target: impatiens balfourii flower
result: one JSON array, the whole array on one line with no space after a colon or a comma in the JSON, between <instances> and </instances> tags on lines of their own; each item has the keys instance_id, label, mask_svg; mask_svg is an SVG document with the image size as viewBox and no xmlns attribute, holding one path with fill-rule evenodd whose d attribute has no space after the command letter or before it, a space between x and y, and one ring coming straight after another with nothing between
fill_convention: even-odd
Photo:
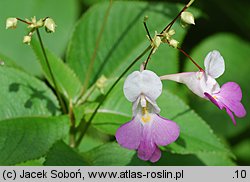
<instances>
[{"instance_id":1,"label":"impatiens balfourii flower","mask_svg":"<svg viewBox=\"0 0 250 182\"><path fill-rule=\"evenodd\" d=\"M178 125L174 122L164 118L159 115L160 109L157 104L156 100L162 92L162 83L159 77L153 72L148 70L141 71L143 72L136 71L129 75L125 81L124 86L124 92L125 96L129 101L133 103L133 116L132 120L122 125L117 131L115 136L118 143L123 147L130 149L136 149L138 152L138 157L143 160L148 161L155 162L159 160L161 156L161 152L158 146L164 146L169 144L175 141L178 137L180 131Z\"/></svg>"},{"instance_id":2,"label":"impatiens balfourii flower","mask_svg":"<svg viewBox=\"0 0 250 182\"><path fill-rule=\"evenodd\" d=\"M240 87L237 83L233 82L228 82L224 84L221 88L215 79L222 75L224 73L225 69L224 59L223 58L218 51L214 50L214 51L208 53L204 61L205 71L201 70L197 72L187 72L175 74L167 75L161 77L162 80L172 80L177 82L184 83L192 92L201 97L205 99L209 100L217 106L221 110L225 108L226 111L231 118L234 124L236 124L235 120L234 115L238 117L243 117L246 115L246 111L244 107L241 102L242 96L242 92Z\"/></svg>"}]
</instances>

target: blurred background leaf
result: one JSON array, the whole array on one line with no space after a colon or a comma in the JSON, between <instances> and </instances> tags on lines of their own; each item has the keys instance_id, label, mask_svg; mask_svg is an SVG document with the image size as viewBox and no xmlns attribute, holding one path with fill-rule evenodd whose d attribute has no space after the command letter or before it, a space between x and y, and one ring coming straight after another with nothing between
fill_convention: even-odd
<instances>
[{"instance_id":1,"label":"blurred background leaf","mask_svg":"<svg viewBox=\"0 0 250 182\"><path fill-rule=\"evenodd\" d=\"M91 84L103 74L107 77L111 77L118 76L124 68L128 66L149 44L149 41L146 37L146 32L143 26L143 20L145 15L149 16L148 24L151 35L154 36L155 31L160 32L178 13L182 7L175 4L167 3L163 3L133 2L118 2L114 1L107 20L107 22L100 43L96 58L93 65L93 72L88 82ZM81 18L76 27L68 47L67 58L67 62L83 82L86 77L87 69L90 64L92 55L96 44L97 37L103 23L105 11L106 11L109 3L100 3L91 7ZM152 58L148 69L157 70L157 74L163 74L169 71L177 71L177 58L178 52L166 45L162 45ZM178 34L174 37L178 40L181 41L184 36L185 32L178 24L174 28ZM145 56L137 65L133 67L133 70L138 69L141 62L147 58ZM198 11L194 11L194 15L198 15ZM171 60L171 64L166 64L166 63Z\"/></svg>"}]
</instances>

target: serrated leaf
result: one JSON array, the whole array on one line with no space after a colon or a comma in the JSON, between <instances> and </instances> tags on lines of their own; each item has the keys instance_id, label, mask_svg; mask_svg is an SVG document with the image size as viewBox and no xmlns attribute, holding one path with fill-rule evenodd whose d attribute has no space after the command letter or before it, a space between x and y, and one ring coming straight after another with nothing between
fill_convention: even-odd
<instances>
[{"instance_id":1,"label":"serrated leaf","mask_svg":"<svg viewBox=\"0 0 250 182\"><path fill-rule=\"evenodd\" d=\"M117 144L115 143L107 143L88 152L83 154L83 156L91 165L100 166L106 166L104 165L112 166L131 165L147 165L147 163L143 161L141 161L133 157L137 154L136 153L135 151L122 148Z\"/></svg>"},{"instance_id":2,"label":"serrated leaf","mask_svg":"<svg viewBox=\"0 0 250 182\"><path fill-rule=\"evenodd\" d=\"M66 136L69 130L69 125L68 116L62 116L58 117L36 117L16 118L8 119L0 121L0 165L11 165L23 162L29 160L31 160L39 158L46 154L46 153L52 146L56 141L61 139Z\"/></svg>"},{"instance_id":3,"label":"serrated leaf","mask_svg":"<svg viewBox=\"0 0 250 182\"><path fill-rule=\"evenodd\" d=\"M183 155L177 154L173 154L169 152L164 151L163 153L162 151L162 155L159 161L158 161L153 165L162 166L203 166L205 165L197 156L193 154Z\"/></svg>"},{"instance_id":4,"label":"serrated leaf","mask_svg":"<svg viewBox=\"0 0 250 182\"><path fill-rule=\"evenodd\" d=\"M37 79L19 70L13 68L2 66L4 67L0 67L0 81L1 85L0 92L0 120L10 118L23 116L46 115L55 115L59 113L58 108L58 103L56 98L50 89L43 83Z\"/></svg>"},{"instance_id":5,"label":"serrated leaf","mask_svg":"<svg viewBox=\"0 0 250 182\"><path fill-rule=\"evenodd\" d=\"M231 159L224 155L219 153L214 152L202 153L203 152L199 153L198 152L197 156L199 159L203 161L205 165L212 166L234 166L236 165Z\"/></svg>"},{"instance_id":6,"label":"serrated leaf","mask_svg":"<svg viewBox=\"0 0 250 182\"><path fill-rule=\"evenodd\" d=\"M40 159L29 160L15 165L16 166L43 166L43 164L45 160L44 156L43 158L42 156Z\"/></svg>"},{"instance_id":7,"label":"serrated leaf","mask_svg":"<svg viewBox=\"0 0 250 182\"><path fill-rule=\"evenodd\" d=\"M77 76L75 74L62 60L47 49L46 50L46 55L47 53L49 63L57 85L59 89L68 100L72 99L73 102L77 99L81 89L81 83ZM41 66L46 77L53 86L54 86L50 72L47 64L39 44L36 40L32 40L31 44L34 51L37 56L38 59Z\"/></svg>"},{"instance_id":8,"label":"serrated leaf","mask_svg":"<svg viewBox=\"0 0 250 182\"><path fill-rule=\"evenodd\" d=\"M134 2L114 2L108 16L107 22L102 35L97 53L93 66L93 72L90 77L89 84L93 83L95 80L103 74L108 77L112 77L117 76L149 45L149 41L146 37L146 32L143 26L143 22L144 16L149 15L148 26L153 37L156 29L159 32L175 17L183 6L179 6L171 3L162 3ZM104 20L104 15L108 7L108 3L100 3L91 7L83 16L78 23L76 27L71 40L69 44L66 61L79 77L83 83L94 51L99 30L100 30ZM169 71L173 72L177 71L177 58L178 52L166 45L162 45L157 52L153 55L148 68L153 70L157 69L159 75ZM184 35L184 30L178 24L173 28L179 33L174 36L178 41L181 41ZM144 57L134 68L138 69L140 63L147 57ZM197 14L197 11L193 13Z\"/></svg>"},{"instance_id":9,"label":"serrated leaf","mask_svg":"<svg viewBox=\"0 0 250 182\"><path fill-rule=\"evenodd\" d=\"M79 154L62 141L58 141L60 142L55 143L48 153L46 157L46 161L44 163L45 166L79 166L88 165Z\"/></svg>"}]
</instances>

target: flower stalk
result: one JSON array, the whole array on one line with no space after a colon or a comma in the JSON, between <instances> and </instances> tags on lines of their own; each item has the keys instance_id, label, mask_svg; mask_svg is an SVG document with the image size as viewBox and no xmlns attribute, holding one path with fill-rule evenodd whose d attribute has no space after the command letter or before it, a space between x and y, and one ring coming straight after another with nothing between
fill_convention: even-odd
<instances>
[{"instance_id":1,"label":"flower stalk","mask_svg":"<svg viewBox=\"0 0 250 182\"><path fill-rule=\"evenodd\" d=\"M52 69L49 62L45 49L43 43L40 33L38 29L36 29L36 31L40 45L45 59L49 72L50 76L51 76L52 82L54 86L56 94L58 98L60 104L62 108L63 113L67 113L67 110L65 104L59 91L58 86L56 82L55 78L53 74Z\"/></svg>"}]
</instances>

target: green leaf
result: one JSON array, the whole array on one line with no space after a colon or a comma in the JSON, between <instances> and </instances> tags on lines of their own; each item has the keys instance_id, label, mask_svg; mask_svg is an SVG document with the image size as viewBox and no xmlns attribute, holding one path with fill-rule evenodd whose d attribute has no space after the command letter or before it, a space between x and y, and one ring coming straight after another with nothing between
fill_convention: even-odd
<instances>
[{"instance_id":1,"label":"green leaf","mask_svg":"<svg viewBox=\"0 0 250 182\"><path fill-rule=\"evenodd\" d=\"M223 154L213 152L211 152L206 153L198 153L197 155L199 159L203 161L205 165L212 166L235 166L236 164L227 156Z\"/></svg>"},{"instance_id":2,"label":"green leaf","mask_svg":"<svg viewBox=\"0 0 250 182\"><path fill-rule=\"evenodd\" d=\"M30 160L14 165L17 166L43 166L43 164L45 160L45 158L43 157L39 158L41 159Z\"/></svg>"},{"instance_id":3,"label":"green leaf","mask_svg":"<svg viewBox=\"0 0 250 182\"><path fill-rule=\"evenodd\" d=\"M1 102L0 103L0 120L15 117L23 116L46 115L55 115L59 113L58 108L58 103L56 98L49 88L43 83L37 79L19 70L13 68L2 66L4 67L0 67L0 81L1 85L0 98Z\"/></svg>"},{"instance_id":4,"label":"green leaf","mask_svg":"<svg viewBox=\"0 0 250 182\"><path fill-rule=\"evenodd\" d=\"M212 8L211 9L213 12L219 10L218 14L217 13L215 16L217 15L217 19L218 19L218 15L222 17L219 20L220 21L221 20L225 17L229 19L231 24L230 25L234 27L237 33L243 33L249 38L250 25L249 24L250 17L250 13L249 9L250 3L249 1L242 0L238 1L231 1L229 4L227 0L219 0L221 1L216 0L212 0L212 2L208 2L214 7L216 7L216 9ZM225 26L224 22L223 25ZM227 4L226 6L224 5ZM237 13L240 12L242 13Z\"/></svg>"},{"instance_id":5,"label":"green leaf","mask_svg":"<svg viewBox=\"0 0 250 182\"><path fill-rule=\"evenodd\" d=\"M179 139L175 142L167 146L164 150L169 150L173 153L180 154L192 154L199 155L212 153L217 154L213 156L221 157L222 153L229 162L233 155L221 142L216 136L213 132L211 128L192 110L182 101L177 97L171 93L165 90L162 94L157 101L158 104L161 109L161 116L167 118L176 122L180 126L181 130ZM127 101L123 95L122 88L122 81L114 89L109 97L104 104L100 109L98 113L94 119L92 125L101 131L110 134L114 135L118 127L122 124L131 120L132 116L131 111L132 107L131 103Z\"/></svg>"},{"instance_id":6,"label":"green leaf","mask_svg":"<svg viewBox=\"0 0 250 182\"><path fill-rule=\"evenodd\" d=\"M87 152L83 154L83 156L91 165L100 166L113 166L132 165L147 165L148 163L141 161L136 158L135 159L136 152L132 150L124 149L126 148L121 148L118 144L114 143L108 143Z\"/></svg>"},{"instance_id":7,"label":"green leaf","mask_svg":"<svg viewBox=\"0 0 250 182\"><path fill-rule=\"evenodd\" d=\"M23 1L17 0L5 1L1 0L0 3L1 11L0 13L1 17L0 22L1 26L0 33L0 47L1 53L8 56L15 61L15 63L21 67L28 72L37 75L43 74L41 68L37 62L35 56L29 46L22 43L23 38L27 33L27 25L18 21L18 27L14 30L5 30L5 22L8 17L18 17L23 19L28 18L35 16L38 18L43 18L48 16L54 19L56 23L57 27L56 32L52 34L49 34L44 31L44 29L41 29L41 33L46 46L58 55L63 56L65 51L65 48L69 39L72 28L79 15L80 11L80 7L77 0L61 0L59 5L58 1L44 0L33 0ZM65 9L67 12L66 14L65 11L61 11Z\"/></svg>"},{"instance_id":8,"label":"green leaf","mask_svg":"<svg viewBox=\"0 0 250 182\"><path fill-rule=\"evenodd\" d=\"M69 125L68 116L62 116L58 117L32 117L20 118L8 119L0 121L0 165L11 165L23 162L29 160L37 159L45 155L48 150L52 147L53 143L65 137L69 130Z\"/></svg>"},{"instance_id":9,"label":"green leaf","mask_svg":"<svg viewBox=\"0 0 250 182\"><path fill-rule=\"evenodd\" d=\"M93 5L97 3L103 2L107 1L106 2L110 0L81 0L84 5L89 6Z\"/></svg>"},{"instance_id":10,"label":"green leaf","mask_svg":"<svg viewBox=\"0 0 250 182\"><path fill-rule=\"evenodd\" d=\"M173 154L169 152L163 151L160 160L158 161L154 164L152 165L163 166L204 166L205 164L196 156L192 154L184 155L177 154Z\"/></svg>"},{"instance_id":11,"label":"green leaf","mask_svg":"<svg viewBox=\"0 0 250 182\"><path fill-rule=\"evenodd\" d=\"M216 80L222 85L227 82L233 81L239 84L242 90L243 97L242 102L245 107L246 111L250 111L250 96L249 94L250 86L248 77L249 73L248 63L250 48L249 43L232 34L224 33L220 33L207 38L200 44L195 48L191 55L195 60L199 60L199 64L203 66L204 59L208 52L214 50L219 50L221 54L224 58L226 68L224 73L221 77ZM237 126L235 127L232 122L230 118L227 114L225 110L221 111L215 105L210 102L198 98L191 93L192 97L190 97L190 103L195 110L205 119L218 134L223 135L227 137L234 137L238 134L244 131L245 129L250 127L250 123L249 121L250 117L248 113L245 118L236 118ZM188 70L194 70L192 65L188 64Z\"/></svg>"},{"instance_id":12,"label":"green leaf","mask_svg":"<svg viewBox=\"0 0 250 182\"><path fill-rule=\"evenodd\" d=\"M75 74L61 59L57 57L51 52L47 49L46 50L46 55L47 53L49 63L57 85L59 89L68 100L72 98L73 102L77 99L81 89L81 83L77 76ZM34 51L37 56L37 57L46 77L53 86L52 78L45 59L40 46L38 42L36 40L32 40L31 44Z\"/></svg>"},{"instance_id":13,"label":"green leaf","mask_svg":"<svg viewBox=\"0 0 250 182\"><path fill-rule=\"evenodd\" d=\"M0 66L7 66L16 68L22 70L19 66L17 66L15 62L13 60L6 56L0 53Z\"/></svg>"},{"instance_id":14,"label":"green leaf","mask_svg":"<svg viewBox=\"0 0 250 182\"><path fill-rule=\"evenodd\" d=\"M63 142L61 141L57 141L59 142L55 143L48 153L46 157L46 161L44 163L45 166L80 166L87 165L87 164L79 154Z\"/></svg>"},{"instance_id":15,"label":"green leaf","mask_svg":"<svg viewBox=\"0 0 250 182\"><path fill-rule=\"evenodd\" d=\"M244 140L239 142L238 144L233 147L233 151L237 157L237 158L240 162L239 166L240 165L249 165L250 163L250 158L249 154L250 148L250 139L248 138Z\"/></svg>"},{"instance_id":16,"label":"green leaf","mask_svg":"<svg viewBox=\"0 0 250 182\"><path fill-rule=\"evenodd\" d=\"M90 77L89 84L94 82L99 77L103 74L107 77L113 77L117 76L149 45L149 41L146 37L146 32L143 26L143 22L144 16L149 15L148 26L153 37L156 29L159 32L175 17L183 6L179 6L175 4L167 3L130 2L113 2L102 37L100 41L99 48L93 66L93 72ZM104 16L108 6L108 3L98 3L90 8L83 16L78 23L69 44L66 60L79 77L82 82L84 82L86 75L96 44L97 37L104 20ZM157 74L164 74L168 72L177 72L177 59L178 51L166 45L161 45L157 52L153 55L148 68L152 70L157 70ZM179 41L183 39L185 32L177 22L173 27L178 33L173 37ZM138 64L134 66L134 69L139 69L139 64L146 59L146 55ZM196 10L193 14L197 14Z\"/></svg>"}]
</instances>

